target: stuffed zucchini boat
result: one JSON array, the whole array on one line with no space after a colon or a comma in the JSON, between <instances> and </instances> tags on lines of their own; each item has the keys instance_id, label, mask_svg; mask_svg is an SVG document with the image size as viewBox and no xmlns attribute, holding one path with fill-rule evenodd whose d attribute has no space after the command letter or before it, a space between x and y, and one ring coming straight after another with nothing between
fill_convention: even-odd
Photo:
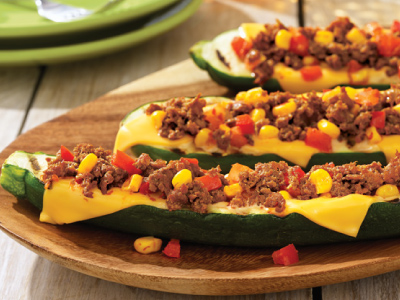
<instances>
[{"instance_id":1,"label":"stuffed zucchini boat","mask_svg":"<svg viewBox=\"0 0 400 300\"><path fill-rule=\"evenodd\" d=\"M400 86L394 85L391 89L384 91L369 88L359 89L340 87L320 93L312 92L301 94L292 94L288 92L275 92L269 94L260 88L238 93L235 100L222 97L212 97L176 98L166 101L147 104L129 113L123 120L115 141L115 150L125 151L131 148L135 156L146 152L154 159L160 158L166 160L177 159L182 156L196 158L201 166L206 169L219 165L223 173L229 172L231 165L236 162L252 167L255 163L284 160L308 170L314 165L329 162L340 164L352 162L367 163L378 161L384 164L393 157L400 146Z\"/></svg>"},{"instance_id":2,"label":"stuffed zucchini boat","mask_svg":"<svg viewBox=\"0 0 400 300\"><path fill-rule=\"evenodd\" d=\"M391 83L399 82L398 70L400 50L400 22L394 21L391 29L385 29L375 23L368 24L362 28L358 27L347 18L341 17L334 21L324 29L317 27L287 27L278 21L274 24L244 23L236 30L232 30L221 34L211 41L200 41L190 48L190 55L199 68L206 70L212 79L220 84L236 90L249 89L258 85L269 91L283 90L295 93L301 93L313 90L321 91L339 85L366 86L382 89L387 89Z\"/></svg>"},{"instance_id":3,"label":"stuffed zucchini boat","mask_svg":"<svg viewBox=\"0 0 400 300\"><path fill-rule=\"evenodd\" d=\"M304 245L400 236L399 215L400 154L396 155L386 167L377 162L366 165L349 164L336 166L332 163L315 166L306 174L299 166L290 166L283 162L257 163L254 169L238 164L233 165L231 170L225 177L217 167L206 171L199 167L197 160L183 158L173 161L153 160L145 153L135 160L119 150L113 154L109 151L86 144L79 144L71 152L63 146L55 157L40 153L15 152L3 163L0 181L2 187L20 199L27 199L41 211L40 221L59 225L82 221L112 229L138 234L216 245L281 247L291 243Z\"/></svg>"}]
</instances>

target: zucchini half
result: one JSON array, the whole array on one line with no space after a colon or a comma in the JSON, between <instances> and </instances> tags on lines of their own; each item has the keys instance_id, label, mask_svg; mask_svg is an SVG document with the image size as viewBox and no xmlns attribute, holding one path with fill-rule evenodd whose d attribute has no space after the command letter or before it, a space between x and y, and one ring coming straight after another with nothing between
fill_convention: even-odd
<instances>
[{"instance_id":1,"label":"zucchini half","mask_svg":"<svg viewBox=\"0 0 400 300\"><path fill-rule=\"evenodd\" d=\"M167 161L179 159L181 157L196 158L202 168L209 169L219 165L223 173L228 173L234 163L238 163L246 165L253 168L255 164L259 162L280 161L285 161L290 165L300 165L303 169L307 171L314 165L332 162L339 165L356 161L360 164L367 164L373 161L381 162L384 166L388 163L385 155L382 151L366 152L347 152L325 153L320 152L310 155L310 160L302 160L306 163L301 163L298 161L293 161L286 159L284 154L278 154L283 152L281 148L275 153L264 153L260 155L247 154L244 152L225 154L201 152L194 148L193 140L187 148L182 140L182 146L179 139L174 142L175 147L169 146L169 139L159 137L154 127L138 130L127 130L127 124L135 125L135 120L144 116L146 108L152 103L148 103L128 113L122 121L120 129L117 135L114 150L126 151L130 148L133 154L137 156L143 153L148 153L153 160L162 159ZM233 100L223 97L204 97L208 103L214 103ZM133 139L144 135L147 137L145 143L130 143L129 139ZM150 137L153 135L158 141L162 141L164 145L156 144ZM296 149L298 155L305 155L307 154ZM152 102L155 103L162 103L163 101ZM137 126L128 126L131 128ZM183 147L184 151L179 147Z\"/></svg>"},{"instance_id":2,"label":"zucchini half","mask_svg":"<svg viewBox=\"0 0 400 300\"><path fill-rule=\"evenodd\" d=\"M201 214L192 211L184 210L170 211L145 205L133 206L105 216L94 218L83 222L115 230L142 235L152 235L162 238L175 238L185 241L214 245L258 247L280 247L292 243L299 245L319 244L385 238L400 236L399 216L400 212L400 204L392 202L376 202L371 205L361 226L358 235L354 238L320 226L301 215L296 213L292 213L283 218L268 214L254 214L246 215L215 213ZM39 178L41 171L47 167L46 155L42 153L29 153L18 151L11 155L3 164L0 182L3 188L21 200L27 200L40 210L43 206L44 185Z\"/></svg>"},{"instance_id":3,"label":"zucchini half","mask_svg":"<svg viewBox=\"0 0 400 300\"><path fill-rule=\"evenodd\" d=\"M189 53L195 64L201 69L205 70L214 81L221 85L237 91L242 90L247 90L256 86L253 75L246 67L244 63L236 55L231 46L231 42L234 37L239 35L239 30L230 30L219 35L210 41L200 41L191 47ZM301 76L300 72L285 66L279 63L275 68L272 78L263 84L262 88L269 91L276 91L280 90L289 91L293 93L301 93L308 92L312 90L320 91L340 85L352 86L359 88L370 86L376 89L384 90L389 88L391 83L400 82L397 75L389 77L385 75L385 68L378 70L371 68L367 68L369 75L369 82L365 85L351 85L347 73L347 67L337 71L332 70L326 65L321 65L323 75L322 78L312 81L304 81ZM218 58L217 51L224 57L225 64Z\"/></svg>"}]
</instances>

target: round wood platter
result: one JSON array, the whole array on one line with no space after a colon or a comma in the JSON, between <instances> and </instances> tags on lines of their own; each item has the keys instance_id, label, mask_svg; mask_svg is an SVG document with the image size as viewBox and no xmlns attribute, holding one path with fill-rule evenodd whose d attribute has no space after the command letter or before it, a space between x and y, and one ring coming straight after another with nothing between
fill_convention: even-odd
<instances>
[{"instance_id":1,"label":"round wood platter","mask_svg":"<svg viewBox=\"0 0 400 300\"><path fill-rule=\"evenodd\" d=\"M176 293L206 295L240 295L284 291L319 286L358 279L400 269L400 240L396 239L314 246L298 247L300 262L286 267L274 265L271 256L272 252L277 249L261 248L218 247L181 242L181 255L179 259L169 258L161 253L146 255L135 252L132 245L137 236L103 229L79 223L61 226L56 226L39 222L39 211L25 201L18 201L0 187L0 228L12 238L39 255L73 270L107 280L137 287ZM199 73L188 61L184 63L123 87L39 126L20 136L0 154L0 164L15 150L24 150L30 152L41 151L55 155L61 144L71 148L78 143L87 142L111 150L121 120L129 111L146 102L180 96L194 96L200 92L204 95L228 95L226 89L218 86Z\"/></svg>"}]
</instances>

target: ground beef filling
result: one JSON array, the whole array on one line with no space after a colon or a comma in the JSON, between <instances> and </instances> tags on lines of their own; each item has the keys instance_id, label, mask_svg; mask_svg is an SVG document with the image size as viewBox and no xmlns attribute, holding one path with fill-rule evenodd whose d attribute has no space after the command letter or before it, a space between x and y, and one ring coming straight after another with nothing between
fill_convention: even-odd
<instances>
[{"instance_id":1,"label":"ground beef filling","mask_svg":"<svg viewBox=\"0 0 400 300\"><path fill-rule=\"evenodd\" d=\"M159 132L160 136L174 140L181 138L186 134L195 135L199 132L200 129L204 128L207 124L203 117L203 108L206 104L206 101L198 96L188 101L183 97L171 99L165 105L151 104L146 110L146 115L151 115L154 111L163 109L166 113L166 115L162 123L162 126Z\"/></svg>"},{"instance_id":2,"label":"ground beef filling","mask_svg":"<svg viewBox=\"0 0 400 300\"><path fill-rule=\"evenodd\" d=\"M185 158L168 162L161 160L152 160L148 154L143 154L135 160L134 166L142 171L143 183L148 184L148 194L156 193L165 199L169 210L189 209L199 213L208 213L208 205L220 202L230 202L231 207L236 208L252 206L259 206L267 208L275 208L276 212L283 212L286 206L286 201L280 191L287 191L293 199L307 200L319 197L314 184L310 179L311 173L318 169L326 170L332 178L332 187L329 192L330 197L341 197L352 194L373 195L379 187L385 184L400 186L400 154L396 153L395 157L383 168L380 163L375 162L365 165L359 165L353 163L337 166L331 163L313 166L309 172L305 173L297 166L290 166L285 162L272 162L256 164L254 169L245 169L239 173L238 182L242 190L229 198L223 189L231 184L220 171L219 167L206 170L200 168L198 164ZM93 197L93 189L98 188L104 195L112 187L120 187L130 178L124 170L112 165L111 160L111 152L100 148L96 148L88 144L79 144L74 150L75 159L71 162L64 161L58 152L55 159L50 159L48 167L44 172L42 179L47 188L51 188L51 184L59 178L74 177L73 181L83 187L83 194L87 197ZM78 174L77 170L81 161L90 153L94 153L98 158L96 165L90 172ZM174 176L183 169L189 170L192 175L192 181L175 187L172 183ZM210 190L197 178L205 176L219 179L221 185Z\"/></svg>"},{"instance_id":3,"label":"ground beef filling","mask_svg":"<svg viewBox=\"0 0 400 300\"><path fill-rule=\"evenodd\" d=\"M354 100L350 99L344 87L341 88L340 93L332 97L327 101L323 101L320 95L315 92L310 92L305 95L297 95L286 92L277 92L269 94L267 99L262 102L251 104L236 100L228 104L226 108L225 124L229 127L235 127L235 117L244 114L249 114L254 108L262 108L266 113L265 118L256 122L255 126L257 133L263 125L273 125L279 129L278 138L283 141L305 140L307 129L317 127L318 122L322 119L326 119L340 128L339 141L345 140L349 146L362 142L366 137L366 130L370 125L374 111L385 111L385 127L376 129L380 135L400 135L400 113L393 107L400 103L400 84L395 84L388 90L379 92L379 103L375 105L357 104ZM163 123L163 128L158 132L162 136L174 139L178 136L182 137L185 134L195 135L201 129L209 125L202 110L205 104L204 100L197 97L190 99L179 98L171 100L162 105L151 104L145 113L150 114L156 110L163 110L168 113ZM212 135L219 149L226 151L230 145L231 140L228 132L217 128ZM288 101L293 98L297 108L294 112L284 116L277 117L273 115L273 108ZM248 144L253 145L252 137L247 135ZM171 134L166 136L163 134L169 130ZM196 123L196 130L188 129L193 127ZM189 113L190 108L197 113ZM189 121L191 126L184 123ZM189 116L184 118L185 114Z\"/></svg>"},{"instance_id":4,"label":"ground beef filling","mask_svg":"<svg viewBox=\"0 0 400 300\"><path fill-rule=\"evenodd\" d=\"M52 182L58 178L69 177L75 177L74 181L82 186L84 195L89 198L93 197L93 188L99 188L104 195L112 187L121 187L128 177L128 173L124 170L117 167L111 164L112 152L109 150L105 150L100 147L96 148L89 144L79 144L73 149L74 159L72 162L62 160L60 150L57 154L55 159L49 160L48 167L44 172L42 178L46 187L50 188ZM89 153L94 153L98 159L96 164L91 172L78 174L78 169L79 165L82 161Z\"/></svg>"},{"instance_id":5,"label":"ground beef filling","mask_svg":"<svg viewBox=\"0 0 400 300\"><path fill-rule=\"evenodd\" d=\"M321 63L325 63L331 68L335 70L343 68L352 60L353 60L364 66L371 67L378 70L387 66L386 75L391 76L397 73L398 67L400 61L398 57L385 57L379 54L377 43L371 39L372 35L367 32L366 37L366 41L362 43L352 43L346 39L346 35L355 25L346 17L340 17L334 21L324 29L333 33L334 37L334 41L326 45L314 41L315 34L321 28L311 27L302 27L298 28L299 33L303 35L308 41L308 56L314 57ZM275 24L265 24L266 31L260 32L255 38L253 42L253 46L245 58L245 61L250 65L255 65L252 70L255 75L255 83L262 84L272 77L275 65L280 63L297 70L304 66L303 57L292 52L275 46L275 39L276 35L280 29L289 29L279 22L279 21ZM219 54L220 60L224 62L226 59ZM263 59L258 59L263 56ZM254 63L255 61L260 63Z\"/></svg>"}]
</instances>

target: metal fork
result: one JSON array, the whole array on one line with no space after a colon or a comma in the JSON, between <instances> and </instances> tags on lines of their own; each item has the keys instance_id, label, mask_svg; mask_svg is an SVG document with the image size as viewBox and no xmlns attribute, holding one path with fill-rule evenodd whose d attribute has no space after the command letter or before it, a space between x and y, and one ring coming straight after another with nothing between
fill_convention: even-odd
<instances>
[{"instance_id":1,"label":"metal fork","mask_svg":"<svg viewBox=\"0 0 400 300\"><path fill-rule=\"evenodd\" d=\"M85 8L71 6L51 1L52 0L35 0L35 4L36 4L39 15L45 18L55 22L68 22L84 18L89 16L106 8L112 4L121 0L110 0L100 7L94 10L85 9Z\"/></svg>"}]
</instances>

